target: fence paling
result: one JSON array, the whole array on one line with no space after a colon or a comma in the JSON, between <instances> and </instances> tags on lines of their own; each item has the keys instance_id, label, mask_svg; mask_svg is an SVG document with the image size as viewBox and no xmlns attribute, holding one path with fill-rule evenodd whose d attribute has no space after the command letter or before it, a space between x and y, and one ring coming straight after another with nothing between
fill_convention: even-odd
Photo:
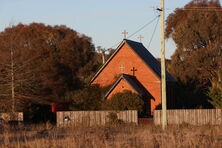
<instances>
[{"instance_id":1,"label":"fence paling","mask_svg":"<svg viewBox=\"0 0 222 148\"><path fill-rule=\"evenodd\" d=\"M3 120L7 122L14 121L23 121L24 119L23 120L24 116L23 118L23 112L15 112L13 113L0 113L0 118L4 119Z\"/></svg>"},{"instance_id":2,"label":"fence paling","mask_svg":"<svg viewBox=\"0 0 222 148\"><path fill-rule=\"evenodd\" d=\"M138 120L137 111L135 110L129 110L125 111L77 111L57 112L57 126L64 126L71 125L76 126L81 125L86 126L105 125L108 121L109 123L109 119L108 117L109 113L113 112L117 114L118 119L119 119L125 122L138 124ZM69 116L71 120L65 120L66 115L67 116Z\"/></svg>"},{"instance_id":3,"label":"fence paling","mask_svg":"<svg viewBox=\"0 0 222 148\"><path fill-rule=\"evenodd\" d=\"M168 110L167 113L168 120L168 124L179 124L186 123L194 125L207 125L205 124L214 125L218 125L222 124L222 109L184 109L180 110ZM154 124L156 125L160 125L161 123L161 110L155 110L154 113Z\"/></svg>"}]
</instances>

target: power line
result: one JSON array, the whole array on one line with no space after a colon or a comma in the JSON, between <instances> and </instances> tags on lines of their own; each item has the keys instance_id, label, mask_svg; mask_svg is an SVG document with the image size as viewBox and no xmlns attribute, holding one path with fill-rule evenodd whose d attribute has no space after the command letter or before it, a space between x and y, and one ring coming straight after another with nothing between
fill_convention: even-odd
<instances>
[{"instance_id":1,"label":"power line","mask_svg":"<svg viewBox=\"0 0 222 148\"><path fill-rule=\"evenodd\" d=\"M121 43L122 42L118 42L118 43L110 47L111 49L115 47Z\"/></svg>"},{"instance_id":2,"label":"power line","mask_svg":"<svg viewBox=\"0 0 222 148\"><path fill-rule=\"evenodd\" d=\"M221 7L209 7L205 6L207 7L190 7L188 8L195 9L221 9Z\"/></svg>"},{"instance_id":3,"label":"power line","mask_svg":"<svg viewBox=\"0 0 222 148\"><path fill-rule=\"evenodd\" d=\"M135 33L130 34L128 38L130 38L145 28L152 23L158 18L159 18L159 15L157 16L153 19L144 25L134 32ZM120 44L122 42L117 42L119 43L115 44L109 48L113 48Z\"/></svg>"},{"instance_id":4,"label":"power line","mask_svg":"<svg viewBox=\"0 0 222 148\"><path fill-rule=\"evenodd\" d=\"M144 25L136 31L130 35L129 36L128 38L130 38L136 34L140 31L142 30L152 23L158 18L159 18L159 15L157 16L152 20Z\"/></svg>"},{"instance_id":5,"label":"power line","mask_svg":"<svg viewBox=\"0 0 222 148\"><path fill-rule=\"evenodd\" d=\"M172 8L169 7L165 9L170 10L181 9L185 8L198 9L222 9L222 7L207 7L209 6L201 7L197 7L199 6L193 7L185 7L187 6L183 7L174 8L170 7Z\"/></svg>"},{"instance_id":6,"label":"power line","mask_svg":"<svg viewBox=\"0 0 222 148\"><path fill-rule=\"evenodd\" d=\"M181 9L185 11L202 11L200 12L206 11L211 12L209 11L213 12L218 11L218 12L222 11L222 8L220 7L192 7L188 8L179 8L177 9ZM128 38L131 38L132 37L139 32L155 21L156 19L160 17L160 15L157 16L153 19L144 25L134 32L135 33L130 34ZM149 43L148 48L149 49L151 43L155 33L157 27L156 27L159 21L159 18L158 20L153 33L151 37L151 39ZM119 43L115 44L109 48L113 48L120 44L122 42L117 42ZM167 8L169 11L170 9L171 8ZM175 10L176 9L172 9L170 10Z\"/></svg>"},{"instance_id":7,"label":"power line","mask_svg":"<svg viewBox=\"0 0 222 148\"><path fill-rule=\"evenodd\" d=\"M186 11L192 11L190 10L199 11L222 11L222 8L220 7L191 7L187 8L177 8L175 9L171 8L167 8L167 10L171 10L170 11L178 9Z\"/></svg>"},{"instance_id":8,"label":"power line","mask_svg":"<svg viewBox=\"0 0 222 148\"><path fill-rule=\"evenodd\" d=\"M158 18L159 18L159 15L157 16L153 19L141 27L136 31L134 33L130 34L128 38L130 38L136 34L140 31L144 29L146 27L152 23ZM120 44L122 42L118 42L118 43L110 47L111 48L112 48Z\"/></svg>"},{"instance_id":9,"label":"power line","mask_svg":"<svg viewBox=\"0 0 222 148\"><path fill-rule=\"evenodd\" d=\"M147 49L148 51L150 47L152 41L157 28L158 22L159 24L159 19L158 19L153 32L149 43Z\"/></svg>"},{"instance_id":10,"label":"power line","mask_svg":"<svg viewBox=\"0 0 222 148\"><path fill-rule=\"evenodd\" d=\"M217 12L222 11L222 9L209 9L205 8L207 9L199 8L182 8L182 10L187 11L202 11L202 12L206 11Z\"/></svg>"}]
</instances>

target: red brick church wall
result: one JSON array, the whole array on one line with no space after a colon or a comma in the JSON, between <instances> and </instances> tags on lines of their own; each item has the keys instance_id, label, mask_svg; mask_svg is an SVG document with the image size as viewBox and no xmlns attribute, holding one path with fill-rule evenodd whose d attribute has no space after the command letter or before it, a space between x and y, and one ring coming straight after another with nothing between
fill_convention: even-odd
<instances>
[{"instance_id":1,"label":"red brick church wall","mask_svg":"<svg viewBox=\"0 0 222 148\"><path fill-rule=\"evenodd\" d=\"M134 93L136 93L136 92L126 81L122 79L118 84L107 97L109 100L112 96L113 95L117 93L122 92L125 90L129 90Z\"/></svg>"},{"instance_id":2,"label":"red brick church wall","mask_svg":"<svg viewBox=\"0 0 222 148\"><path fill-rule=\"evenodd\" d=\"M125 43L118 52L111 60L94 80L91 84L98 84L103 87L111 84L117 80L117 79L121 73L130 74L128 75L133 75L132 69L133 67L138 71L135 71L135 75L138 80L149 92L154 98L154 100L151 100L151 113L161 102L161 96L160 92L161 86L159 78L157 77L151 69L147 67L140 57L132 50L131 50L129 46ZM117 92L122 91L122 89L118 90L114 90ZM121 71L121 66L124 66Z\"/></svg>"}]
</instances>

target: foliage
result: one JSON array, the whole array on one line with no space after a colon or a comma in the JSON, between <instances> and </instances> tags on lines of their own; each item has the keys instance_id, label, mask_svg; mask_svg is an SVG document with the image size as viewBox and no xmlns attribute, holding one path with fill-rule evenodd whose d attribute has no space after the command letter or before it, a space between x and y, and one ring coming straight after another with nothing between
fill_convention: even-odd
<instances>
[{"instance_id":1,"label":"foliage","mask_svg":"<svg viewBox=\"0 0 222 148\"><path fill-rule=\"evenodd\" d=\"M11 72L13 69L14 73L15 97L17 103L17 110L22 110L18 106L24 106L23 103L31 101L35 103L46 104L49 102L61 101L61 100L67 92L78 89L84 85L94 73L97 69L99 62L96 55L94 46L90 38L64 26L48 26L38 23L32 23L29 25L20 24L5 29L4 31L0 33L0 80L0 101L6 104L11 104L11 88L12 78ZM10 50L14 52L12 57L14 64L12 70L11 63L12 65L11 54Z\"/></svg>"},{"instance_id":2,"label":"foliage","mask_svg":"<svg viewBox=\"0 0 222 148\"><path fill-rule=\"evenodd\" d=\"M220 4L218 0L193 0L182 8L179 8L174 11L174 13L170 14L167 19L166 36L168 38L172 37L172 38L176 44L177 49L171 58L171 62L168 68L171 73L178 81L180 86L184 86L189 89L188 86L194 90L189 90L189 92L182 92L181 96L189 96L189 94L195 94L196 98L191 101L200 102L197 100L202 100L203 103L199 104L209 108L209 104L206 103L208 98L206 92L211 84L212 79L216 76L216 72L221 65L222 57L222 24L222 9ZM212 9L212 7L216 7L216 9Z\"/></svg>"},{"instance_id":3,"label":"foliage","mask_svg":"<svg viewBox=\"0 0 222 148\"><path fill-rule=\"evenodd\" d=\"M71 105L70 109L73 110L99 110L101 106L102 100L103 102L103 97L104 93L103 89L96 85L91 85L93 86L88 86L82 89L71 92L68 92L66 95L66 100L70 100L71 101Z\"/></svg>"},{"instance_id":4,"label":"foliage","mask_svg":"<svg viewBox=\"0 0 222 148\"><path fill-rule=\"evenodd\" d=\"M108 124L111 125L120 125L124 123L124 121L119 119L118 118L117 113L112 112L108 114L109 122Z\"/></svg>"},{"instance_id":5,"label":"foliage","mask_svg":"<svg viewBox=\"0 0 222 148\"><path fill-rule=\"evenodd\" d=\"M108 59L112 56L116 49L111 48L110 50L109 48L109 53L108 53L106 58Z\"/></svg>"},{"instance_id":6,"label":"foliage","mask_svg":"<svg viewBox=\"0 0 222 148\"><path fill-rule=\"evenodd\" d=\"M210 102L215 108L219 108L222 109L222 91L221 90L217 88L212 88L212 86L209 90L208 96L209 95L212 99L211 98Z\"/></svg>"},{"instance_id":7,"label":"foliage","mask_svg":"<svg viewBox=\"0 0 222 148\"><path fill-rule=\"evenodd\" d=\"M205 84L211 80L210 78L215 75L214 69L217 69L219 65L219 61L221 60L221 49L222 37L221 39L222 31L222 9L220 4L216 1L208 1L204 0L198 1L194 0L188 4L184 7L185 9L194 8L201 8L197 10L192 10L176 9L174 13L170 14L167 20L166 36L171 37L175 42L177 46L176 51L172 57L172 66L171 71L177 78L183 82L194 81L198 81L198 83ZM221 8L214 11L204 11L209 7L216 7Z\"/></svg>"},{"instance_id":8,"label":"foliage","mask_svg":"<svg viewBox=\"0 0 222 148\"><path fill-rule=\"evenodd\" d=\"M143 110L144 106L144 102L140 96L136 94L131 92L131 91L126 90L122 92L114 94L111 98L106 100L103 105L103 108L107 110L138 110L138 111L140 114Z\"/></svg>"},{"instance_id":9,"label":"foliage","mask_svg":"<svg viewBox=\"0 0 222 148\"><path fill-rule=\"evenodd\" d=\"M175 90L176 96L176 108L179 109L193 109L197 108L199 109L203 108L207 106L208 108L212 108L208 101L209 98L201 91L194 86L196 85L190 84L177 83L176 86ZM203 99L203 98L207 98L208 99ZM205 91L207 91L206 89Z\"/></svg>"},{"instance_id":10,"label":"foliage","mask_svg":"<svg viewBox=\"0 0 222 148\"><path fill-rule=\"evenodd\" d=\"M218 77L213 79L212 81L212 85L209 89L209 90L208 94L211 99L209 102L216 108L218 108L222 109L222 72L220 71L218 71Z\"/></svg>"}]
</instances>

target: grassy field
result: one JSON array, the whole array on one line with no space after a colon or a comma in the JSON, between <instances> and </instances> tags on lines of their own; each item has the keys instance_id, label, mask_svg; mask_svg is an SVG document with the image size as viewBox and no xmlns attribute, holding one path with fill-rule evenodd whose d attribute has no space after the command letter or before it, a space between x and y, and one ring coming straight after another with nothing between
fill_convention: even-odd
<instances>
[{"instance_id":1,"label":"grassy field","mask_svg":"<svg viewBox=\"0 0 222 148\"><path fill-rule=\"evenodd\" d=\"M11 128L7 127L1 128L0 139L0 147L15 148L222 148L222 126L203 126L199 127L195 126L189 126L185 124L180 126L171 126L165 131L161 130L161 127L149 126L144 126L122 125L118 126L96 127L74 127L58 128L48 124L43 125L30 126Z\"/></svg>"}]
</instances>

